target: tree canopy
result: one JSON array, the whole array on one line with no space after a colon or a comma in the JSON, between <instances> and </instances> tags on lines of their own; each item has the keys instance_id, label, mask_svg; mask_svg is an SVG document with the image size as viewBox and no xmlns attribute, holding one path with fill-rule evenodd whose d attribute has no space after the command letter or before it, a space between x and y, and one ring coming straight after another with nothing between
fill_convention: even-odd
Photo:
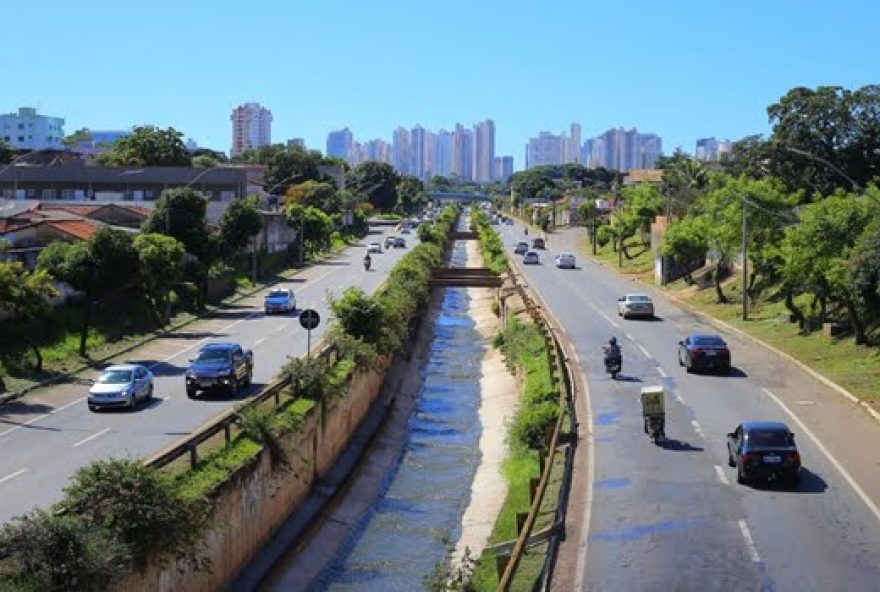
<instances>
[{"instance_id":1,"label":"tree canopy","mask_svg":"<svg viewBox=\"0 0 880 592\"><path fill-rule=\"evenodd\" d=\"M140 126L134 128L132 135L120 138L114 142L112 149L108 152L100 155L97 159L99 163L109 166L190 166L191 158L183 141L183 134L172 127L163 130L153 126Z\"/></svg>"},{"instance_id":2,"label":"tree canopy","mask_svg":"<svg viewBox=\"0 0 880 592\"><path fill-rule=\"evenodd\" d=\"M391 211L396 207L398 200L397 187L401 177L390 164L370 161L361 164L347 174L346 185L353 191L364 195L370 204L379 211Z\"/></svg>"},{"instance_id":3,"label":"tree canopy","mask_svg":"<svg viewBox=\"0 0 880 592\"><path fill-rule=\"evenodd\" d=\"M182 243L187 251L205 262L214 256L211 230L208 226L206 217L208 200L197 190L190 188L175 188L163 191L156 202L156 206L142 226L143 232L160 233L173 237Z\"/></svg>"}]
</instances>

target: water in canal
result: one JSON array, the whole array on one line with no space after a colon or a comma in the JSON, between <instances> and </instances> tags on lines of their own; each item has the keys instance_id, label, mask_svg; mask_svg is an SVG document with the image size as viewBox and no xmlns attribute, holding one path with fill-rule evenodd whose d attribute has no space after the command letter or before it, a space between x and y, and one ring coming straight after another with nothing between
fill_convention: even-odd
<instances>
[{"instance_id":1,"label":"water in canal","mask_svg":"<svg viewBox=\"0 0 880 592\"><path fill-rule=\"evenodd\" d=\"M436 318L429 360L422 368L423 380L414 412L409 419L406 439L402 444L398 463L386 476L377 501L369 513L364 515L357 530L309 588L335 591L356 590L422 590L422 581L446 555L449 543L459 538L462 515L467 505L472 481L479 462L479 383L482 359L488 344L476 330L469 312L467 291L462 288L445 289L440 312ZM453 252L452 264L463 265L466 256L463 242L458 242Z\"/></svg>"}]
</instances>

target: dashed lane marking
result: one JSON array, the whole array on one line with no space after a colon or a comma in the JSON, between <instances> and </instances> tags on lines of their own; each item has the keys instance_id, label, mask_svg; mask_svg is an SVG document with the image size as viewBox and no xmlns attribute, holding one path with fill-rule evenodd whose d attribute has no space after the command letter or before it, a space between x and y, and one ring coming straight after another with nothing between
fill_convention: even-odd
<instances>
[{"instance_id":1,"label":"dashed lane marking","mask_svg":"<svg viewBox=\"0 0 880 592\"><path fill-rule=\"evenodd\" d=\"M267 340L266 336L256 341L254 345L257 346L258 346Z\"/></svg>"},{"instance_id":2,"label":"dashed lane marking","mask_svg":"<svg viewBox=\"0 0 880 592\"><path fill-rule=\"evenodd\" d=\"M761 560L747 524L745 520L739 520L738 523L750 557L752 562L759 563Z\"/></svg>"},{"instance_id":3,"label":"dashed lane marking","mask_svg":"<svg viewBox=\"0 0 880 592\"><path fill-rule=\"evenodd\" d=\"M30 469L23 468L0 479L0 485L15 478L27 472Z\"/></svg>"},{"instance_id":4,"label":"dashed lane marking","mask_svg":"<svg viewBox=\"0 0 880 592\"><path fill-rule=\"evenodd\" d=\"M685 404L685 400L681 395L677 394L676 393L675 397L678 402L683 405Z\"/></svg>"},{"instance_id":5,"label":"dashed lane marking","mask_svg":"<svg viewBox=\"0 0 880 592\"><path fill-rule=\"evenodd\" d=\"M695 431L699 436L703 437L703 433L700 424L695 420L691 420L691 424Z\"/></svg>"},{"instance_id":6,"label":"dashed lane marking","mask_svg":"<svg viewBox=\"0 0 880 592\"><path fill-rule=\"evenodd\" d=\"M720 465L714 465L715 471L718 479L721 483L725 485L729 485L730 483L723 469Z\"/></svg>"},{"instance_id":7,"label":"dashed lane marking","mask_svg":"<svg viewBox=\"0 0 880 592\"><path fill-rule=\"evenodd\" d=\"M644 357L650 358L652 357L650 353L640 344L637 343L636 345L641 352L646 356Z\"/></svg>"},{"instance_id":8,"label":"dashed lane marking","mask_svg":"<svg viewBox=\"0 0 880 592\"><path fill-rule=\"evenodd\" d=\"M873 514L878 521L880 521L880 510L871 499L842 465L819 440L800 418L797 417L773 392L766 388L761 389L784 410L795 422L804 433L812 440L814 444L825 456Z\"/></svg>"},{"instance_id":9,"label":"dashed lane marking","mask_svg":"<svg viewBox=\"0 0 880 592\"><path fill-rule=\"evenodd\" d=\"M72 445L74 447L78 447L95 439L107 433L113 429L109 427L87 437Z\"/></svg>"},{"instance_id":10,"label":"dashed lane marking","mask_svg":"<svg viewBox=\"0 0 880 592\"><path fill-rule=\"evenodd\" d=\"M668 376L664 369L660 366L657 366L656 368L659 375L664 378L667 378Z\"/></svg>"}]
</instances>

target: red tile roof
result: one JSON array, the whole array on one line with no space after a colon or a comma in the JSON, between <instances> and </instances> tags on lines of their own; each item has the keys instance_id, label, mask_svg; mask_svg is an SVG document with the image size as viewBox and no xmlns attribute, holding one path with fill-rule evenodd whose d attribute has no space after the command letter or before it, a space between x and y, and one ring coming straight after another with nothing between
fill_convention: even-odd
<instances>
[{"instance_id":1,"label":"red tile roof","mask_svg":"<svg viewBox=\"0 0 880 592\"><path fill-rule=\"evenodd\" d=\"M104 205L78 205L56 204L46 204L44 203L40 205L40 209L47 210L61 210L81 216L87 216L106 206Z\"/></svg>"},{"instance_id":2,"label":"red tile roof","mask_svg":"<svg viewBox=\"0 0 880 592\"><path fill-rule=\"evenodd\" d=\"M98 232L98 227L92 223L82 220L63 220L59 221L52 221L46 222L49 226L81 240L87 241Z\"/></svg>"}]
</instances>

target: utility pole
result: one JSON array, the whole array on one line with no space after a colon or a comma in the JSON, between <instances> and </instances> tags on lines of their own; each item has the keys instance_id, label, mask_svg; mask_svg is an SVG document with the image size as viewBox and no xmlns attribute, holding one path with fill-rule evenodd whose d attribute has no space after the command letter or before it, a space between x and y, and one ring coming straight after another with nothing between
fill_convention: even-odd
<instances>
[{"instance_id":1,"label":"utility pole","mask_svg":"<svg viewBox=\"0 0 880 592\"><path fill-rule=\"evenodd\" d=\"M748 289L747 291L748 267L747 238L747 210L748 202L746 198L742 198L742 255L743 259L742 264L742 320L748 320Z\"/></svg>"},{"instance_id":2,"label":"utility pole","mask_svg":"<svg viewBox=\"0 0 880 592\"><path fill-rule=\"evenodd\" d=\"M299 264L300 266L304 265L304 253L305 223L304 208L301 214L301 223L299 245Z\"/></svg>"},{"instance_id":3,"label":"utility pole","mask_svg":"<svg viewBox=\"0 0 880 592\"><path fill-rule=\"evenodd\" d=\"M618 218L617 220L619 233L619 243L618 247L619 263L619 267L623 268L623 249L624 237L622 221L622 201L620 193L616 191L615 196L617 204Z\"/></svg>"}]
</instances>

